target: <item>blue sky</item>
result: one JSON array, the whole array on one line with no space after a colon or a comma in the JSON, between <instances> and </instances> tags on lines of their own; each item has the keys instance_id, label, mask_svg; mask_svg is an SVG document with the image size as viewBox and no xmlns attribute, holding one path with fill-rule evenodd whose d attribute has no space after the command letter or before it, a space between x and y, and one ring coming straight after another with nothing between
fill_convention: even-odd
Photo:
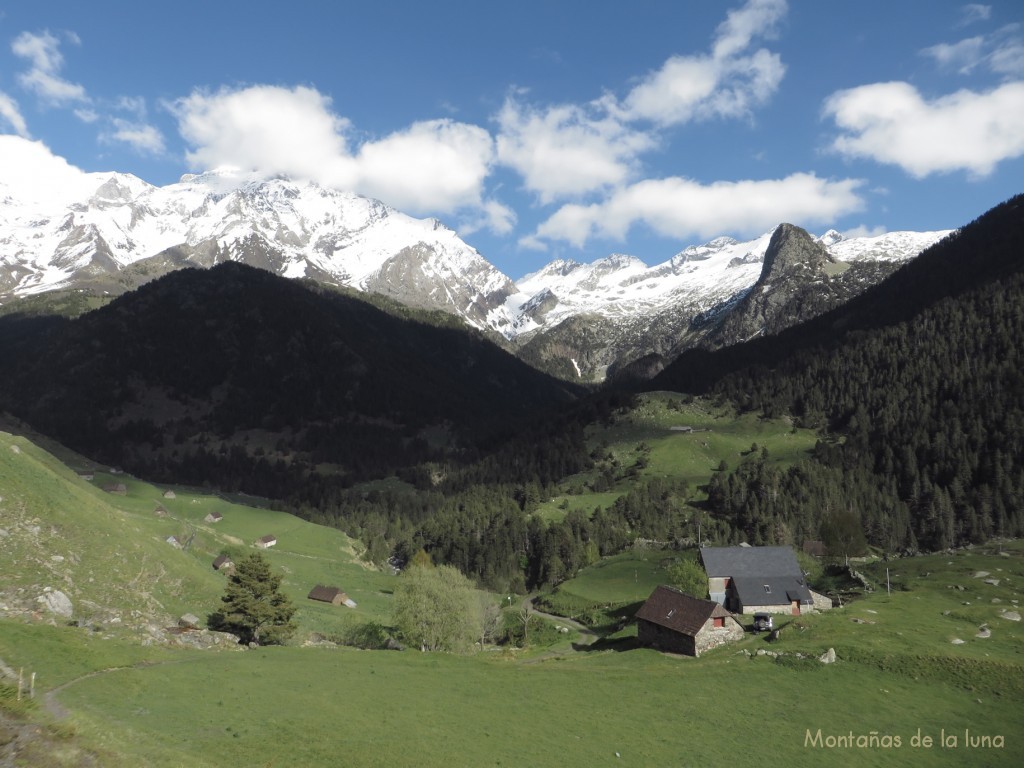
<instances>
[{"instance_id":1,"label":"blue sky","mask_svg":"<svg viewBox=\"0 0 1024 768\"><path fill-rule=\"evenodd\" d=\"M589 261L619 251L660 263L685 246L721 235L752 237L785 220L819 233L830 226L851 234L956 228L1024 188L1024 6L1017 0L977 4L924 0L837 2L758 0L715 3L699 0L444 2L135 2L51 0L0 6L0 132L43 143L47 153L84 171L128 171L155 185L169 184L185 173L227 166L304 178L374 196L410 214L439 217L513 278L558 257ZM15 141L0 156L0 177L27 156Z\"/></svg>"}]
</instances>

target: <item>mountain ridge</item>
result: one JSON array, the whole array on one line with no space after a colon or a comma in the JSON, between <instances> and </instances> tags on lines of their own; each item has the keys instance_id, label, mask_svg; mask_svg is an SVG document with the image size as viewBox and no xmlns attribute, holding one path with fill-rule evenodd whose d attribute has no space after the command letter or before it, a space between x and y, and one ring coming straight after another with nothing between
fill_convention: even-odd
<instances>
[{"instance_id":1,"label":"mountain ridge","mask_svg":"<svg viewBox=\"0 0 1024 768\"><path fill-rule=\"evenodd\" d=\"M499 335L512 348L545 345L544 336L565 353L556 357L533 354L531 359L551 358L549 368L572 380L601 381L609 369L653 352L667 357L702 341L707 320L730 310L758 279L772 230L745 243L725 236L685 247L664 262L650 266L634 256L615 253L588 263L559 259L514 282L438 220L411 218L379 201L286 178L263 178L226 169L184 176L174 184L158 188L128 174L89 173L50 199L0 183L0 303L57 289L84 290L98 296L117 295L177 269L238 261L291 278L304 277L361 291L380 293L414 307L446 310L472 327ZM830 255L844 263L899 264L949 233L898 233L845 239L832 229L822 237ZM601 341L576 350L560 324L571 317L573 329L589 321Z\"/></svg>"}]
</instances>

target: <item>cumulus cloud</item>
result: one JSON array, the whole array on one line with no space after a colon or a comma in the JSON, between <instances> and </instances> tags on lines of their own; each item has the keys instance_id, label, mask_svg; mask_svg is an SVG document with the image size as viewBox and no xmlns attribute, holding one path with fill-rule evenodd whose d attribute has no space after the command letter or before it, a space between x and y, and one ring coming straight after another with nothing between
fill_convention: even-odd
<instances>
[{"instance_id":1,"label":"cumulus cloud","mask_svg":"<svg viewBox=\"0 0 1024 768\"><path fill-rule=\"evenodd\" d=\"M779 55L762 48L746 53L757 37L772 35L775 27L788 10L785 0L751 0L740 9L731 11L718 29L709 54L672 57L658 70L647 75L625 98L619 114L623 120L648 120L661 125L681 124L689 121L719 117L731 118L747 116L754 106L764 103L775 93L786 71Z\"/></svg>"},{"instance_id":2,"label":"cumulus cloud","mask_svg":"<svg viewBox=\"0 0 1024 768\"><path fill-rule=\"evenodd\" d=\"M354 186L362 193L381 198L400 208L418 213L427 211L452 212L463 206L481 206L484 181L488 175L494 152L493 141L486 129L445 119L421 122L376 141L366 142L361 146L355 159L357 180Z\"/></svg>"},{"instance_id":3,"label":"cumulus cloud","mask_svg":"<svg viewBox=\"0 0 1024 768\"><path fill-rule=\"evenodd\" d=\"M496 116L498 160L522 175L526 189L536 194L541 205L610 191L634 180L640 173L640 156L661 144L657 130L697 120L746 117L776 91L786 69L778 55L762 48L750 52L754 39L770 36L787 9L786 0L750 0L739 9L732 10L718 27L708 54L672 56L657 70L648 74L621 100L609 93L589 103L536 107L525 104L522 91L510 95ZM535 248L539 243L528 238L525 242Z\"/></svg>"},{"instance_id":4,"label":"cumulus cloud","mask_svg":"<svg viewBox=\"0 0 1024 768\"><path fill-rule=\"evenodd\" d=\"M20 136L24 138L29 138L29 133L26 122L15 100L5 93L0 90L0 117Z\"/></svg>"},{"instance_id":5,"label":"cumulus cloud","mask_svg":"<svg viewBox=\"0 0 1024 768\"><path fill-rule=\"evenodd\" d=\"M759 234L782 221L797 221L809 225L829 222L840 216L863 209L864 202L857 192L864 182L852 179L832 181L801 173L775 180L747 180L706 184L678 177L642 181L617 190L604 201L588 205L566 204L539 226L535 233L520 242L526 247L536 247L541 240L562 240L581 248L592 236L623 240L632 226L644 224L660 235L681 239L693 236L708 237L727 231L747 235Z\"/></svg>"},{"instance_id":6,"label":"cumulus cloud","mask_svg":"<svg viewBox=\"0 0 1024 768\"><path fill-rule=\"evenodd\" d=\"M84 87L62 78L59 73L63 66L63 57L59 49L60 41L48 31L37 34L23 32L12 42L12 50L15 55L26 60L30 66L28 70L18 75L18 81L21 86L36 94L46 103L57 106L61 106L71 103L90 101ZM72 35L68 38L75 43L79 42L77 36Z\"/></svg>"},{"instance_id":7,"label":"cumulus cloud","mask_svg":"<svg viewBox=\"0 0 1024 768\"><path fill-rule=\"evenodd\" d=\"M89 192L98 185L92 176L71 165L64 159L55 155L41 142L10 135L0 135L0 166L3 170L0 182L7 185L7 192L29 202L69 202Z\"/></svg>"},{"instance_id":8,"label":"cumulus cloud","mask_svg":"<svg viewBox=\"0 0 1024 768\"><path fill-rule=\"evenodd\" d=\"M275 86L253 86L238 90L222 89L216 92L196 91L172 104L182 137L194 147L185 156L189 163L204 170L225 166L274 174L284 174L321 181L332 186L350 186L356 175L343 133L349 128L348 122L330 112L330 99L309 87L284 88Z\"/></svg>"},{"instance_id":9,"label":"cumulus cloud","mask_svg":"<svg viewBox=\"0 0 1024 768\"><path fill-rule=\"evenodd\" d=\"M400 209L419 214L451 214L469 209L494 227L508 227L509 212L501 213L498 204L484 199L484 185L494 159L494 139L481 127L446 119L419 122L379 139L354 142L351 121L332 112L331 99L313 88L258 85L239 89L222 89L214 93L198 91L172 104L182 137L193 147L187 153L188 163L205 170L225 166L272 175L286 175L379 198Z\"/></svg>"},{"instance_id":10,"label":"cumulus cloud","mask_svg":"<svg viewBox=\"0 0 1024 768\"><path fill-rule=\"evenodd\" d=\"M515 170L523 177L525 188L537 194L540 203L547 204L561 198L576 196L626 182L634 171L638 154L653 147L656 141L648 134L633 130L608 115L595 114L595 106L562 105L543 109L537 109L521 103L517 93L508 97L496 118L500 130L497 139L498 160Z\"/></svg>"},{"instance_id":11,"label":"cumulus cloud","mask_svg":"<svg viewBox=\"0 0 1024 768\"><path fill-rule=\"evenodd\" d=\"M835 93L826 100L824 111L842 132L832 143L833 150L850 157L862 157L897 166L918 179L935 173L965 170L976 176L987 176L1000 162L1024 155L1024 82L1009 83L984 93L964 90L928 102L912 85L902 81L867 85Z\"/></svg>"}]
</instances>

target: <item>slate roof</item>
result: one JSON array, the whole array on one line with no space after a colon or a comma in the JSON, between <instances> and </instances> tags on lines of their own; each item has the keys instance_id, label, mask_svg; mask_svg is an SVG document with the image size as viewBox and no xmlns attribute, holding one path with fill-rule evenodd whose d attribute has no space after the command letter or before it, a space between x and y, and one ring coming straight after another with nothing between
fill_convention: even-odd
<instances>
[{"instance_id":1,"label":"slate roof","mask_svg":"<svg viewBox=\"0 0 1024 768\"><path fill-rule=\"evenodd\" d=\"M227 564L231 564L231 558L227 555L220 555L213 561L212 566L215 569L219 570Z\"/></svg>"},{"instance_id":2,"label":"slate roof","mask_svg":"<svg viewBox=\"0 0 1024 768\"><path fill-rule=\"evenodd\" d=\"M734 579L745 577L788 576L802 580L804 575L791 548L785 546L737 547L701 547L700 552L701 560L709 578L721 578L726 577Z\"/></svg>"},{"instance_id":3,"label":"slate roof","mask_svg":"<svg viewBox=\"0 0 1024 768\"><path fill-rule=\"evenodd\" d=\"M792 601L796 600L803 604L813 604L813 598L803 578L798 579L787 576L767 576L765 577L740 577L732 579L732 587L735 591L741 603L746 606L769 605L789 605ZM765 589L766 584L770 589Z\"/></svg>"},{"instance_id":4,"label":"slate roof","mask_svg":"<svg viewBox=\"0 0 1024 768\"><path fill-rule=\"evenodd\" d=\"M716 602L694 598L671 587L662 585L658 586L636 614L636 619L647 621L691 637L696 635L710 617L727 617L732 615Z\"/></svg>"}]
</instances>

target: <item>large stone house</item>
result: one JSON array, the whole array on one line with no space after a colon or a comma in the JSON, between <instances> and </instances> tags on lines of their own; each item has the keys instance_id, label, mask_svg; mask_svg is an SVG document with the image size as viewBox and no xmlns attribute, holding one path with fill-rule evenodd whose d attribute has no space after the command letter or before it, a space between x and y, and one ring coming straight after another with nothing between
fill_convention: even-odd
<instances>
[{"instance_id":1,"label":"large stone house","mask_svg":"<svg viewBox=\"0 0 1024 768\"><path fill-rule=\"evenodd\" d=\"M672 587L658 586L637 613L638 637L640 643L668 651L695 656L714 647L743 638L744 629L722 605L715 602L691 597Z\"/></svg>"},{"instance_id":2,"label":"large stone house","mask_svg":"<svg viewBox=\"0 0 1024 768\"><path fill-rule=\"evenodd\" d=\"M831 608L831 600L811 591L793 550L789 547L780 546L762 547L738 546L734 547L702 547L700 551L701 562L708 576L710 598L733 613L750 614L758 612L799 614L807 610Z\"/></svg>"}]
</instances>

